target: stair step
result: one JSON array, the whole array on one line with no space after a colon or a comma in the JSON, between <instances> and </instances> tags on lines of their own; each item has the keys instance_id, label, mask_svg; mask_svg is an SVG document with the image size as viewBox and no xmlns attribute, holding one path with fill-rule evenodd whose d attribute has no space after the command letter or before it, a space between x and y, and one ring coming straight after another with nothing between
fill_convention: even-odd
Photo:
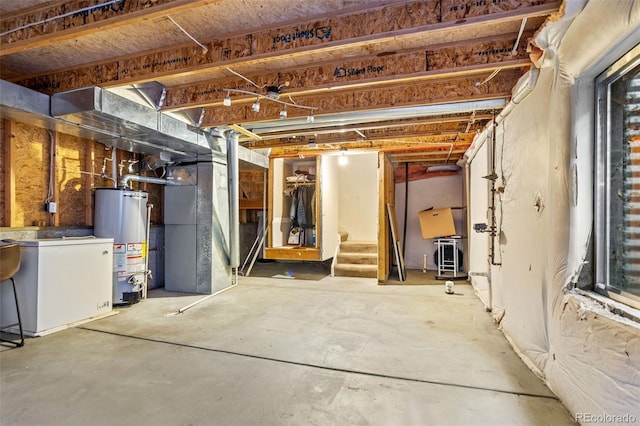
<instances>
[{"instance_id":1,"label":"stair step","mask_svg":"<svg viewBox=\"0 0 640 426\"><path fill-rule=\"evenodd\" d=\"M342 264L362 264L377 265L378 259L377 253L360 253L340 252L337 259L337 263Z\"/></svg>"},{"instance_id":2,"label":"stair step","mask_svg":"<svg viewBox=\"0 0 640 426\"><path fill-rule=\"evenodd\" d=\"M353 264L335 264L334 275L337 276L345 276L356 277L373 278L377 278L377 265Z\"/></svg>"},{"instance_id":3,"label":"stair step","mask_svg":"<svg viewBox=\"0 0 640 426\"><path fill-rule=\"evenodd\" d=\"M343 241L340 245L340 253L377 253L377 243L373 242L355 241Z\"/></svg>"},{"instance_id":4,"label":"stair step","mask_svg":"<svg viewBox=\"0 0 640 426\"><path fill-rule=\"evenodd\" d=\"M340 241L342 242L347 241L348 237L348 232L344 232L342 231L340 232L339 233L340 237Z\"/></svg>"}]
</instances>

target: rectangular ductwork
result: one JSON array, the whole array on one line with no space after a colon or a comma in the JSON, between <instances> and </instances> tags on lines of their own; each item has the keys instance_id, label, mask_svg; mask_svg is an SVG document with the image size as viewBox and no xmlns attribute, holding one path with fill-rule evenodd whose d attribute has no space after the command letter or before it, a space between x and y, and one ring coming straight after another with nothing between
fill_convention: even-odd
<instances>
[{"instance_id":1,"label":"rectangular ductwork","mask_svg":"<svg viewBox=\"0 0 640 426\"><path fill-rule=\"evenodd\" d=\"M83 128L92 130L115 138L114 145L118 148L143 154L156 154L160 151L172 153L172 157L183 160L189 156L194 160L215 157L225 158L225 142L204 130L192 128L184 122L160 112L153 108L135 102L106 90L93 86L55 94L51 96L51 115L56 118Z\"/></svg>"},{"instance_id":2,"label":"rectangular ductwork","mask_svg":"<svg viewBox=\"0 0 640 426\"><path fill-rule=\"evenodd\" d=\"M141 154L158 156L165 163L179 163L199 160L204 161L215 159L220 162L226 162L226 140L223 134L195 128L186 122L161 112L146 103L141 103L97 87L89 87L61 93L51 96L0 79L0 118L44 128L53 131L95 141L110 147ZM238 146L240 160L264 168L268 167L268 157L263 154Z\"/></svg>"}]
</instances>

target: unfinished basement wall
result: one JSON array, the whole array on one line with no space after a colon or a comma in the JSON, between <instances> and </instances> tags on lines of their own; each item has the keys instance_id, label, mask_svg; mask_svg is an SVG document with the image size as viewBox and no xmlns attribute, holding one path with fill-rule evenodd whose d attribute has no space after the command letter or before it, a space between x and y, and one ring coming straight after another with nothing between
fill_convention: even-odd
<instances>
[{"instance_id":1,"label":"unfinished basement wall","mask_svg":"<svg viewBox=\"0 0 640 426\"><path fill-rule=\"evenodd\" d=\"M423 179L410 181L408 185L407 222L406 240L404 242L404 261L406 269L422 269L424 256L427 253L427 269L434 272L437 268L434 258L434 254L436 250L435 239L423 239L418 217L418 212L431 208L436 209L448 207L456 208L452 211L456 229L456 233L462 236L466 236L465 211L459 207L464 207L464 173L460 172L453 175L443 175L431 177L426 173ZM405 202L406 197L405 182L395 183L395 206L398 223L399 237L401 242L404 230ZM464 247L467 241L461 241L459 248L464 253Z\"/></svg>"},{"instance_id":2,"label":"unfinished basement wall","mask_svg":"<svg viewBox=\"0 0 640 426\"><path fill-rule=\"evenodd\" d=\"M113 187L113 181L100 176L103 164L106 164L106 175L111 176L111 150L100 143L26 124L7 120L0 120L0 239L32 239L89 236L93 234L94 200L94 188L99 187ZM149 284L151 288L164 286L164 269L162 260L164 255L164 242L162 222L162 190L161 186L134 183L134 188L149 192L149 202L153 204L150 252L150 267L154 273L154 278ZM116 160L123 168L117 168L119 174L127 174L130 163L135 169L138 160L133 153L116 150ZM53 215L45 211L44 206L50 193L58 211ZM52 170L52 148L54 153Z\"/></svg>"},{"instance_id":3,"label":"unfinished basement wall","mask_svg":"<svg viewBox=\"0 0 640 426\"><path fill-rule=\"evenodd\" d=\"M569 4L568 16L580 12L574 20L564 20L544 30L537 38L538 44L546 48L539 77L532 92L515 106L496 129L496 185L501 189L496 206L498 234L496 240L500 265L490 267L493 316L518 353L560 398L578 421L588 415L603 419L640 419L640 324L610 311L596 298L573 290L573 284L582 264L590 261L587 248L592 229L592 206L585 195L593 192L593 179L590 172L593 161L593 142L584 113L593 115L593 105L578 107L576 101L588 99L575 79L594 78L594 74L584 75L586 70L623 44L629 49L640 42L640 3L631 1L602 2L591 0L580 11L571 11L579 3ZM472 200L472 217L480 217L487 207ZM486 261L486 253L473 251L472 265ZM478 153L470 166L486 164L488 154ZM471 276L476 289L483 289L478 276ZM597 423L623 423L622 420L602 420Z\"/></svg>"}]
</instances>

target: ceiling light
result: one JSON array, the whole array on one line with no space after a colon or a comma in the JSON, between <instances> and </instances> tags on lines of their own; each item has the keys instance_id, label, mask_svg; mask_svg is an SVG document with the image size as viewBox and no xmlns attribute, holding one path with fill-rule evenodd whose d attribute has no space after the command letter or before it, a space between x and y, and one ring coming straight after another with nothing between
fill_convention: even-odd
<instances>
[{"instance_id":1,"label":"ceiling light","mask_svg":"<svg viewBox=\"0 0 640 426\"><path fill-rule=\"evenodd\" d=\"M223 101L223 105L226 106L231 106L231 100L229 92L227 92L227 94Z\"/></svg>"},{"instance_id":2,"label":"ceiling light","mask_svg":"<svg viewBox=\"0 0 640 426\"><path fill-rule=\"evenodd\" d=\"M258 97L252 106L252 111L257 113L258 112L260 111L260 101L259 97Z\"/></svg>"},{"instance_id":3,"label":"ceiling light","mask_svg":"<svg viewBox=\"0 0 640 426\"><path fill-rule=\"evenodd\" d=\"M345 147L341 147L340 152L340 154L338 160L338 164L342 166L347 165L348 163L348 156L347 158L346 153L347 149Z\"/></svg>"},{"instance_id":4,"label":"ceiling light","mask_svg":"<svg viewBox=\"0 0 640 426\"><path fill-rule=\"evenodd\" d=\"M307 118L307 123L313 123L314 121L314 119L313 110L312 110Z\"/></svg>"},{"instance_id":5,"label":"ceiling light","mask_svg":"<svg viewBox=\"0 0 640 426\"><path fill-rule=\"evenodd\" d=\"M286 104L282 109L280 113L280 119L286 119L287 117Z\"/></svg>"}]
</instances>

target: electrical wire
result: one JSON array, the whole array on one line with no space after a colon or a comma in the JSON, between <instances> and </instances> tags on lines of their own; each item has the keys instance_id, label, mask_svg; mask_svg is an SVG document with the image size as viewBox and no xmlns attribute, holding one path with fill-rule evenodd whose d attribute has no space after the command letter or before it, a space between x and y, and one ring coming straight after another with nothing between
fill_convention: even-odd
<instances>
[{"instance_id":1,"label":"electrical wire","mask_svg":"<svg viewBox=\"0 0 640 426\"><path fill-rule=\"evenodd\" d=\"M479 85L483 85L485 84L497 75L501 70L499 67L498 69L494 70L489 76L482 81Z\"/></svg>"},{"instance_id":2,"label":"electrical wire","mask_svg":"<svg viewBox=\"0 0 640 426\"><path fill-rule=\"evenodd\" d=\"M177 27L188 37L203 49L203 53L207 53L208 52L208 48L197 40L197 39L190 34L171 17L171 16L167 15L167 18Z\"/></svg>"},{"instance_id":3,"label":"electrical wire","mask_svg":"<svg viewBox=\"0 0 640 426\"><path fill-rule=\"evenodd\" d=\"M7 31L0 33L0 37L10 34L14 32L29 28L33 26L42 24L47 23L53 21L57 19L64 18L75 14L100 8L105 6L109 6L123 0L112 0L95 5L88 6L80 9L75 10L38 21L23 25Z\"/></svg>"},{"instance_id":4,"label":"electrical wire","mask_svg":"<svg viewBox=\"0 0 640 426\"><path fill-rule=\"evenodd\" d=\"M53 192L53 188L55 183L54 181L55 159L55 142L53 133L49 129L48 132L50 139L50 165L49 174L48 195L44 203L48 203L52 201L54 196Z\"/></svg>"},{"instance_id":5,"label":"electrical wire","mask_svg":"<svg viewBox=\"0 0 640 426\"><path fill-rule=\"evenodd\" d=\"M511 56L513 56L516 54L519 43L527 22L527 17L524 17L522 21L520 29L516 40L513 48L511 52Z\"/></svg>"},{"instance_id":6,"label":"electrical wire","mask_svg":"<svg viewBox=\"0 0 640 426\"><path fill-rule=\"evenodd\" d=\"M259 89L266 87L266 85L260 86L256 84L256 83L244 76L228 67L226 67L227 70L237 76L243 79L252 85Z\"/></svg>"}]
</instances>

